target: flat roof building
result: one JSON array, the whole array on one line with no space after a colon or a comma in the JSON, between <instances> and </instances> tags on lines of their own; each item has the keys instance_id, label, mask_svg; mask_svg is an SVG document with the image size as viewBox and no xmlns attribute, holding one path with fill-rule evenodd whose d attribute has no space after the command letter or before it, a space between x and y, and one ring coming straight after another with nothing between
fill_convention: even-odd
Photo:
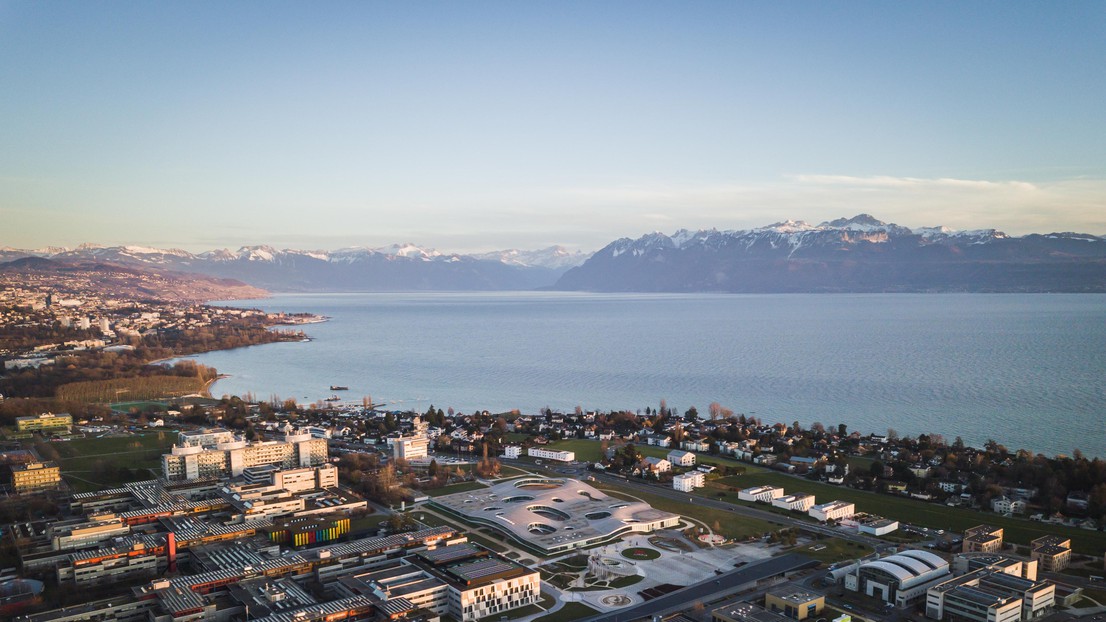
<instances>
[{"instance_id":1,"label":"flat roof building","mask_svg":"<svg viewBox=\"0 0 1106 622\"><path fill-rule=\"evenodd\" d=\"M779 613L794 620L805 620L809 618L817 618L825 606L825 595L792 583L787 583L769 589L765 596L765 608L773 612Z\"/></svg>"},{"instance_id":2,"label":"flat roof building","mask_svg":"<svg viewBox=\"0 0 1106 622\"><path fill-rule=\"evenodd\" d=\"M969 552L996 553L1001 551L1003 547L1003 528L986 525L980 525L975 527L965 530L963 537L962 552L969 553Z\"/></svg>"},{"instance_id":3,"label":"flat roof building","mask_svg":"<svg viewBox=\"0 0 1106 622\"><path fill-rule=\"evenodd\" d=\"M72 425L72 416L67 413L61 413L57 414L49 413L44 413L36 416L32 416L16 417L16 423L17 431L22 432L69 430Z\"/></svg>"},{"instance_id":4,"label":"flat roof building","mask_svg":"<svg viewBox=\"0 0 1106 622\"><path fill-rule=\"evenodd\" d=\"M31 463L17 464L10 465L10 471L12 491L17 494L57 490L61 485L60 469L55 462L32 462Z\"/></svg>"}]
</instances>

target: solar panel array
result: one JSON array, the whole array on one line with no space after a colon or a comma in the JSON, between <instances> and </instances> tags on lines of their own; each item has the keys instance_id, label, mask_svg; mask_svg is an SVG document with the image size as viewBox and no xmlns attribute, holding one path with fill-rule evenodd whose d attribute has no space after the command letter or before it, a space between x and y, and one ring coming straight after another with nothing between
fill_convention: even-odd
<instances>
[{"instance_id":1,"label":"solar panel array","mask_svg":"<svg viewBox=\"0 0 1106 622\"><path fill-rule=\"evenodd\" d=\"M449 572L467 582L475 581L509 571L517 567L513 564L499 559L490 558L455 566L448 569Z\"/></svg>"},{"instance_id":2,"label":"solar panel array","mask_svg":"<svg viewBox=\"0 0 1106 622\"><path fill-rule=\"evenodd\" d=\"M420 552L419 555L428 561L438 565L479 555L486 553L470 543L466 543L436 548L437 549Z\"/></svg>"}]
</instances>

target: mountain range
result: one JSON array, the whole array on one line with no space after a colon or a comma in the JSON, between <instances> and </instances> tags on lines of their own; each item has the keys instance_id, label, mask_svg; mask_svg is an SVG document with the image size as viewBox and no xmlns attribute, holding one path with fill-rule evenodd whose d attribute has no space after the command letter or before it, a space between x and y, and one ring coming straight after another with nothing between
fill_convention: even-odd
<instances>
[{"instance_id":1,"label":"mountain range","mask_svg":"<svg viewBox=\"0 0 1106 622\"><path fill-rule=\"evenodd\" d=\"M331 251L278 250L270 246L247 246L234 251L224 249L195 254L179 249L161 249L137 246L104 246L85 244L72 249L51 247L38 250L0 249L0 261L36 257L66 263L90 261L140 267L149 267L237 280L268 290L290 292L332 291L461 290L527 290L551 285L567 269L584 261L588 255L572 252L557 246L535 251L508 250L476 255L446 254L409 244L398 244L381 248L348 248Z\"/></svg>"},{"instance_id":2,"label":"mountain range","mask_svg":"<svg viewBox=\"0 0 1106 622\"><path fill-rule=\"evenodd\" d=\"M278 250L269 246L247 246L234 251L224 249L195 254L177 249L98 245L30 250L0 248L0 262L35 256L59 262L95 262L209 275L275 291L293 292L426 290L431 291L552 289L569 291L642 292L1106 292L1106 238L1080 233L1032 234L1015 238L993 229L956 231L943 227L907 228L863 214L813 225L791 220L749 230L680 230L671 235L657 233L616 240L590 256L556 246L536 251L511 250L472 255L446 254L409 244L375 248L356 247L330 251Z\"/></svg>"},{"instance_id":3,"label":"mountain range","mask_svg":"<svg viewBox=\"0 0 1106 622\"><path fill-rule=\"evenodd\" d=\"M679 231L670 236L660 233L616 240L562 276L552 288L559 290L628 292L1106 292L1106 238L1086 234L1068 233L1033 234L1015 238L995 230L954 231L943 227L910 229L863 214L813 225L792 220L750 230L722 231L715 230Z\"/></svg>"}]
</instances>

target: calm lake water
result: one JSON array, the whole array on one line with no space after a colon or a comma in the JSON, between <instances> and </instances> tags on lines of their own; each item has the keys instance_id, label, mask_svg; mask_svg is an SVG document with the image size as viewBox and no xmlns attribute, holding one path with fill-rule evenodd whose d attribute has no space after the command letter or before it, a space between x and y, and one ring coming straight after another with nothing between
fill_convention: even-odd
<instances>
[{"instance_id":1,"label":"calm lake water","mask_svg":"<svg viewBox=\"0 0 1106 622\"><path fill-rule=\"evenodd\" d=\"M643 295L510 292L506 293L403 293L279 295L267 300L227 303L233 306L259 306L268 311L311 312L330 316L329 322L303 327L313 341L267 345L205 354L195 358L231 376L214 384L213 395L250 393L261 399L277 396L311 403L332 394L329 385L350 386L343 398L358 402L366 395L401 408L424 410L431 404L444 409L537 412L541 407L639 410L663 400L682 411L693 405L703 414L714 400L737 413L752 414L767 422L842 424L860 432L938 433L979 446L991 437L1012 449L1025 448L1051 455L1081 449L1086 455L1106 455L1106 295Z\"/></svg>"}]
</instances>

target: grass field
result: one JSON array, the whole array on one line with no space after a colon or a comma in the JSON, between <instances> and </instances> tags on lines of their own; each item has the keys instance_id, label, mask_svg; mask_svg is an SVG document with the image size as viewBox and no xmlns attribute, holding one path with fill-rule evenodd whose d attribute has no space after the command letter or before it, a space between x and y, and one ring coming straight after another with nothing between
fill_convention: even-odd
<instances>
[{"instance_id":1,"label":"grass field","mask_svg":"<svg viewBox=\"0 0 1106 622\"><path fill-rule=\"evenodd\" d=\"M598 462L601 458L601 443L593 440L577 439L566 439L553 442L543 448L547 449L561 451L571 451L575 452L575 460L581 462Z\"/></svg>"},{"instance_id":2,"label":"grass field","mask_svg":"<svg viewBox=\"0 0 1106 622\"><path fill-rule=\"evenodd\" d=\"M58 462L63 476L74 491L83 492L116 486L125 482L151 479L161 472L160 458L176 440L177 434L171 431L159 431L145 434L111 438L87 438L64 442L38 442L37 449L43 457Z\"/></svg>"},{"instance_id":3,"label":"grass field","mask_svg":"<svg viewBox=\"0 0 1106 622\"><path fill-rule=\"evenodd\" d=\"M438 488L428 489L421 491L432 497L468 491L485 489L487 487L478 482L470 481L472 482L463 482Z\"/></svg>"},{"instance_id":4,"label":"grass field","mask_svg":"<svg viewBox=\"0 0 1106 622\"><path fill-rule=\"evenodd\" d=\"M616 496L627 498L639 498L655 508L689 517L702 522L727 538L741 540L781 529L782 525L760 520L736 516L731 512L714 509L692 503L671 500L665 497L635 490L625 491L610 484L594 482L594 486Z\"/></svg>"},{"instance_id":5,"label":"grass field","mask_svg":"<svg viewBox=\"0 0 1106 622\"><path fill-rule=\"evenodd\" d=\"M718 479L713 482L741 489L761 485L782 486L789 494L803 492L816 495L818 504L837 499L854 503L858 511L871 513L925 527L959 532L976 525L985 524L1003 527L1006 542L1026 545L1032 540L1045 535L1060 535L1071 538L1074 552L1099 556L1106 547L1106 532L1067 528L989 513L854 489L806 480L726 457L698 454L698 463L720 466L740 466L746 470L745 474ZM549 444L551 448L575 451L579 461L599 459L600 441L580 439L568 439ZM663 457L667 455L668 449L637 444L636 448L646 456ZM871 462L869 458L857 457L849 459L854 468L866 468ZM727 493L726 500L737 503L736 494ZM701 493L713 497L712 492Z\"/></svg>"},{"instance_id":6,"label":"grass field","mask_svg":"<svg viewBox=\"0 0 1106 622\"><path fill-rule=\"evenodd\" d=\"M535 619L534 622L570 622L576 620L587 618L597 613L597 610L578 602L571 602L565 604L562 608L556 612Z\"/></svg>"},{"instance_id":7,"label":"grass field","mask_svg":"<svg viewBox=\"0 0 1106 622\"><path fill-rule=\"evenodd\" d=\"M855 503L858 511L875 514L921 526L958 532L979 524L987 524L1003 528L1005 541L1024 545L1041 536L1053 534L1063 535L1071 538L1074 551L1098 556L1106 547L1106 533L1079 529L1072 529L961 508L957 508L890 495L885 495L801 479L774 472L759 471L732 478L738 488L766 485L783 487L789 494L803 492L816 495L818 503L828 502L835 499Z\"/></svg>"},{"instance_id":8,"label":"grass field","mask_svg":"<svg viewBox=\"0 0 1106 622\"><path fill-rule=\"evenodd\" d=\"M860 558L872 553L873 549L865 545L834 538L818 540L808 545L795 548L790 551L803 554L828 564L840 561Z\"/></svg>"}]
</instances>

